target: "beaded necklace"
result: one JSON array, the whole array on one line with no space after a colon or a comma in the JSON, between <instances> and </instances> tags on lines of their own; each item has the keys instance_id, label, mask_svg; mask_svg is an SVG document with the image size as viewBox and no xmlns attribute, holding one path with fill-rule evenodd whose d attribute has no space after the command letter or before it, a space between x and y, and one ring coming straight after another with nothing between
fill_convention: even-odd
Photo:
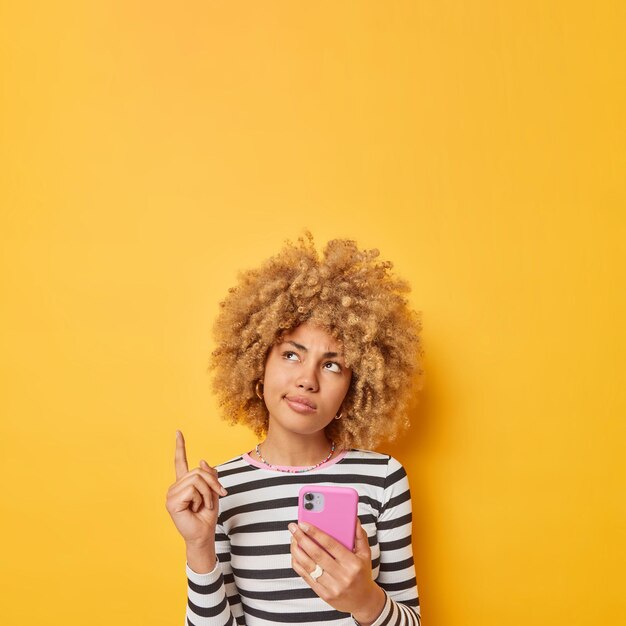
<instances>
[{"instance_id":1,"label":"beaded necklace","mask_svg":"<svg viewBox=\"0 0 626 626\"><path fill-rule=\"evenodd\" d=\"M331 443L331 448L330 452L327 457L315 465L302 469L287 469L276 466L269 463L264 459L260 452L259 444L256 445L256 454L263 464L272 469L279 471L291 473L301 473L313 470L314 469L327 462L332 456L335 450L335 443L333 440Z\"/></svg>"}]
</instances>

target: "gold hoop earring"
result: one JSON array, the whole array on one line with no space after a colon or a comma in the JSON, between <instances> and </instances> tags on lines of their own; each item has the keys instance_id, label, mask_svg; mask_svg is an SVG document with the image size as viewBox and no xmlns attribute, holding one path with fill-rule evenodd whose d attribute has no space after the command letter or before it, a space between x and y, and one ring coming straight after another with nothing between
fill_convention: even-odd
<instances>
[{"instance_id":1,"label":"gold hoop earring","mask_svg":"<svg viewBox=\"0 0 626 626\"><path fill-rule=\"evenodd\" d=\"M343 413L342 412L340 413L333 418L336 420L338 420L342 418L343 417Z\"/></svg>"},{"instance_id":2,"label":"gold hoop earring","mask_svg":"<svg viewBox=\"0 0 626 626\"><path fill-rule=\"evenodd\" d=\"M258 398L262 400L264 396L263 395L262 390L261 392L260 387L263 387L263 385L260 380L258 380L255 386L255 392Z\"/></svg>"}]
</instances>

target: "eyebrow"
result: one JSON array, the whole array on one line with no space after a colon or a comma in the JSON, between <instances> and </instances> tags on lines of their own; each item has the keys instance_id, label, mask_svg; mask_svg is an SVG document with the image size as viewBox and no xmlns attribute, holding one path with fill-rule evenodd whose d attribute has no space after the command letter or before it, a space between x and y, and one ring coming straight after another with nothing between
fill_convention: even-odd
<instances>
[{"instance_id":1,"label":"eyebrow","mask_svg":"<svg viewBox=\"0 0 626 626\"><path fill-rule=\"evenodd\" d=\"M304 346L301 344L297 344L299 343L289 340L291 341L285 341L282 343L287 343L292 345L298 349L304 352L308 352L308 349ZM327 352L322 355L322 358L331 358L341 356L343 356L336 352Z\"/></svg>"}]
</instances>

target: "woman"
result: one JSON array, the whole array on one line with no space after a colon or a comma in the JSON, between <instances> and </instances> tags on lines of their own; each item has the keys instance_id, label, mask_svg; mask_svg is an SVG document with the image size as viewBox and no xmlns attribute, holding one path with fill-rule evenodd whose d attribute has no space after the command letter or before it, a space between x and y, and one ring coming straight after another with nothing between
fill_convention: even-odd
<instances>
[{"instance_id":1,"label":"woman","mask_svg":"<svg viewBox=\"0 0 626 626\"><path fill-rule=\"evenodd\" d=\"M320 259L309 233L295 245L290 244L258 268L243 273L222 304L214 330L218 346L212 354L213 384L227 420L249 425L262 440L255 449L213 468L205 460L189 472L182 433L176 431L176 481L168 490L166 507L187 545L188 626L262 625L284 623L378 626L421 623L411 544L411 502L407 476L400 462L388 455L365 450L385 438L392 438L407 422L407 409L412 390L421 378L420 320L405 300L408 284L390 275L391 263L377 261L378 250L360 251L352 240L329 241ZM297 524L298 491L306 484L351 486L359 492L355 548L351 551L311 524Z\"/></svg>"}]
</instances>

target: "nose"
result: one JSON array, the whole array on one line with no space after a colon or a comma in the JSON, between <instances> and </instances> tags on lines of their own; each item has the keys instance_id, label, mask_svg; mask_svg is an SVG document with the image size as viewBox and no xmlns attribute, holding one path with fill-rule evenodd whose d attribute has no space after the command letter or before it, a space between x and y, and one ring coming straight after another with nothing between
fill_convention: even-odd
<instances>
[{"instance_id":1,"label":"nose","mask_svg":"<svg viewBox=\"0 0 626 626\"><path fill-rule=\"evenodd\" d=\"M303 367L298 376L296 382L296 386L301 389L311 392L318 391L319 387L317 376L315 371L313 368L309 368Z\"/></svg>"}]
</instances>

